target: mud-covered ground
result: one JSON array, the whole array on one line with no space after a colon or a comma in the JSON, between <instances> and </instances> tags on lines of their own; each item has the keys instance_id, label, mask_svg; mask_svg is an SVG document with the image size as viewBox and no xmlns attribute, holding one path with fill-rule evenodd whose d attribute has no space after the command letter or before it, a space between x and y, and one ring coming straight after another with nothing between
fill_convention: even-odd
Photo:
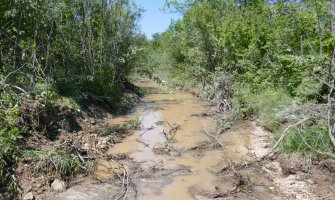
<instances>
[{"instance_id":1,"label":"mud-covered ground","mask_svg":"<svg viewBox=\"0 0 335 200\"><path fill-rule=\"evenodd\" d=\"M97 164L94 172L86 176L78 176L68 181L64 191L58 193L49 188L34 194L35 199L57 199L61 200L80 199L88 200L99 199L137 199L141 200L206 199L335 199L335 166L332 160L321 161L308 159L295 155L271 155L260 161L254 162L269 152L271 135L252 121L240 121L235 123L232 128L222 133L218 133L215 121L215 110L201 103L193 96L187 93L179 92L172 93L163 87L143 78L138 84L146 94L140 106L131 114L120 116L109 116L101 118L98 122L94 117L89 119L89 126L96 127L91 134L75 133L71 144L81 141L80 145L89 152L100 152L94 154ZM93 133L103 126L115 127L137 117L141 120L141 125L140 129L121 137L112 135L101 137ZM26 180L35 188L37 184L30 178ZM83 137L93 137L93 143Z\"/></svg>"}]
</instances>

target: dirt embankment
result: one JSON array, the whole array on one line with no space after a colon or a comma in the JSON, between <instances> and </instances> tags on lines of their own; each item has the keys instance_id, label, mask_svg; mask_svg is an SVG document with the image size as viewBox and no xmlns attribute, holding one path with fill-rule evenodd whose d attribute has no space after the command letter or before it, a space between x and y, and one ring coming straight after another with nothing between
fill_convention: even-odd
<instances>
[{"instance_id":1,"label":"dirt embankment","mask_svg":"<svg viewBox=\"0 0 335 200\"><path fill-rule=\"evenodd\" d=\"M83 199L87 200L100 199L167 199L268 199L335 199L334 170L331 160L320 162L316 160L304 159L296 155L272 155L258 162L256 160L266 154L270 149L270 134L258 126L256 122L246 121L236 122L231 129L222 133L217 131L214 112L211 108L199 102L196 98L189 94L181 92L172 93L148 80L140 80L139 85L147 93L140 105L133 113L117 117L111 116L98 119L94 117L86 119L87 128L73 134L73 139L68 138L58 143L71 145L78 144L77 149L81 149L88 155L80 154L85 162L92 158L97 161L95 171L86 176L76 176L71 181L67 181L63 192L58 193L52 190L52 182L49 188L49 192L43 191L34 195L39 199ZM140 122L140 128L131 133L123 134L116 134L114 127L121 127L138 118ZM101 130L101 126L108 127L103 137L97 133ZM85 134L86 130L92 130L89 134ZM94 142L89 142L88 137Z\"/></svg>"},{"instance_id":2,"label":"dirt embankment","mask_svg":"<svg viewBox=\"0 0 335 200\"><path fill-rule=\"evenodd\" d=\"M116 116L123 115L140 102L141 94L138 87L131 85L127 85L127 89L122 102L122 109L117 111L110 106L108 98L86 94L81 94L80 107L80 113L75 109L68 105L54 106L48 110L39 108L37 102L27 100L23 102L20 109L22 112L22 119L20 123L27 128L28 132L25 136L22 146L22 158L16 169L16 174L20 190L19 193L20 199L47 199L51 196L65 190L80 180L85 179L95 170L97 160L102 157L102 153L131 133L131 130L136 127L136 124L130 124L126 127L115 127L117 130L109 126L110 120Z\"/></svg>"}]
</instances>

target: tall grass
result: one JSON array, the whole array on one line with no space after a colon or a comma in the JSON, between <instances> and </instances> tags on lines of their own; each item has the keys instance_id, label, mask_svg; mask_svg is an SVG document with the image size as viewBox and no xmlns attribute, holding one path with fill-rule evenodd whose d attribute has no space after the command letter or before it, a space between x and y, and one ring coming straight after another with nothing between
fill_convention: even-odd
<instances>
[{"instance_id":1,"label":"tall grass","mask_svg":"<svg viewBox=\"0 0 335 200\"><path fill-rule=\"evenodd\" d=\"M251 90L248 86L240 86L236 91L233 99L234 113L236 118L255 117L259 118L261 122L261 125L271 131L276 131L280 126L279 119L275 116L279 111L291 105L294 100L291 96L282 90L275 90L267 89L263 91L255 91Z\"/></svg>"},{"instance_id":2,"label":"tall grass","mask_svg":"<svg viewBox=\"0 0 335 200\"><path fill-rule=\"evenodd\" d=\"M304 155L313 155L322 156L328 154L335 154L335 149L332 144L328 134L328 128L325 124L320 124L311 127L305 128L294 128L289 131L283 141L279 147L280 151L287 153L298 152ZM276 133L274 139L276 140L280 137L280 133Z\"/></svg>"}]
</instances>

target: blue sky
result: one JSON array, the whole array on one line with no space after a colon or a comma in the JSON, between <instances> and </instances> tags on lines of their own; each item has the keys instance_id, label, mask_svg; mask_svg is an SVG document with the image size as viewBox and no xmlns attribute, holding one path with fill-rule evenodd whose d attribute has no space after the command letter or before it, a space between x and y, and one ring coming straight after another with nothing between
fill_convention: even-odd
<instances>
[{"instance_id":1,"label":"blue sky","mask_svg":"<svg viewBox=\"0 0 335 200\"><path fill-rule=\"evenodd\" d=\"M145 9L145 11L142 16L140 20L140 23L143 34L144 32L147 36L147 37L151 39L152 34L157 32L161 32L165 31L168 27L171 21L171 19L177 19L181 18L181 14L164 13L163 11L159 10L164 6L165 0L135 0L136 4Z\"/></svg>"}]
</instances>

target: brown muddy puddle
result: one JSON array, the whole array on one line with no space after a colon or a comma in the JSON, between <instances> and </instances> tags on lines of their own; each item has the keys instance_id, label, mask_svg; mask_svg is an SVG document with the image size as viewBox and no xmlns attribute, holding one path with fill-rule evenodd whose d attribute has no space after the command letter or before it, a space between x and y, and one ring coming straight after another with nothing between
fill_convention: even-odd
<instances>
[{"instance_id":1,"label":"brown muddy puddle","mask_svg":"<svg viewBox=\"0 0 335 200\"><path fill-rule=\"evenodd\" d=\"M309 192L305 182L296 177L284 177L280 172L281 168L275 160L265 165L259 165L243 168L243 163L251 161L266 154L269 149L268 134L254 122L248 121L242 121L234 125L231 129L220 135L216 135L217 126L213 117L200 117L194 114L205 113L211 113L211 107L202 104L190 94L182 92L170 93L164 88L148 80L143 80L137 84L148 93L145 97L143 102L133 114L114 118L109 122L110 126L116 126L138 116L141 121L141 129L124 138L122 142L114 145L108 150L107 155L128 155L130 159L118 160L119 164L112 160L100 160L95 173L95 178L99 180L98 184L86 183L80 184L58 195L56 199L77 199L78 192L89 197L79 199L109 199L113 196L119 195L119 190L125 188L121 178L125 173L120 170L119 162L130 174L131 183L129 191L124 199L155 200L171 200L208 199L213 194L224 194L237 188L237 179L234 174L231 166L242 166L239 170L243 177L249 178L243 187L248 187L248 181L253 189L240 190L232 195L228 195L226 199L259 199L263 200L272 199L315 199ZM224 150L212 146L217 143L206 134L215 135L220 143L224 145ZM163 133L169 133L172 127L177 129L167 136ZM116 174L119 178L113 179Z\"/></svg>"},{"instance_id":2,"label":"brown muddy puddle","mask_svg":"<svg viewBox=\"0 0 335 200\"><path fill-rule=\"evenodd\" d=\"M221 149L213 150L207 150L202 152L196 151L186 151L205 143L211 141L204 132L204 128L208 132L212 132L216 130L216 124L213 118L207 117L198 117L193 115L196 114L210 111L210 107L201 104L190 94L181 92L173 93L168 92L158 85L144 79L139 86L153 92L145 97L143 105L131 116L116 118L111 120L110 124L116 124L134 116L139 116L141 120L141 129L125 139L123 142L115 145L108 151L108 154L116 154L125 153L138 164L140 168L150 174L153 167L168 170L184 168L190 169L188 173L180 174L153 179L147 178L139 178L136 182L138 192L137 199L149 200L152 199L186 199L196 199L190 190L204 192L227 191L234 187L233 183L228 180L223 180L212 172L220 166L227 162L227 157L239 158L246 154L245 149L245 144L250 143L248 135L235 134L235 131L228 132L228 147L233 154L227 156ZM171 128L179 126L172 139L168 141L163 132L167 133ZM155 150L160 148L174 150L166 153L156 153ZM110 167L103 165L100 172L98 167L98 174L104 173ZM226 141L225 136L219 140ZM102 178L108 178L108 172L106 176ZM242 127L244 131L246 127Z\"/></svg>"},{"instance_id":3,"label":"brown muddy puddle","mask_svg":"<svg viewBox=\"0 0 335 200\"><path fill-rule=\"evenodd\" d=\"M200 104L192 95L185 93L169 93L159 86L147 81L141 81L140 86L156 92L145 96L143 105L132 115L140 117L142 123L141 130L128 137L121 143L117 144L107 152L110 154L127 153L144 170L150 171L151 167L160 163L158 167L167 170L177 169L183 167L190 169L189 173L185 175L177 175L171 178L168 177L164 180L151 180L141 179L137 181L138 199L193 199L189 192L191 187L201 190L215 189L215 185L224 185L216 176L211 173L210 168L214 167L223 162L223 152L219 150L211 151L207 151L200 155L190 152L184 152L187 150L199 146L199 144L210 141L206 135L202 132L203 128L214 131L216 127L214 119L208 118L202 118L191 115L208 111L209 107ZM180 127L174 135L173 139L168 141L163 132L167 133L171 128L176 126ZM165 149L167 144L174 152L156 154L154 148L160 148ZM117 122L121 119L113 119Z\"/></svg>"}]
</instances>

